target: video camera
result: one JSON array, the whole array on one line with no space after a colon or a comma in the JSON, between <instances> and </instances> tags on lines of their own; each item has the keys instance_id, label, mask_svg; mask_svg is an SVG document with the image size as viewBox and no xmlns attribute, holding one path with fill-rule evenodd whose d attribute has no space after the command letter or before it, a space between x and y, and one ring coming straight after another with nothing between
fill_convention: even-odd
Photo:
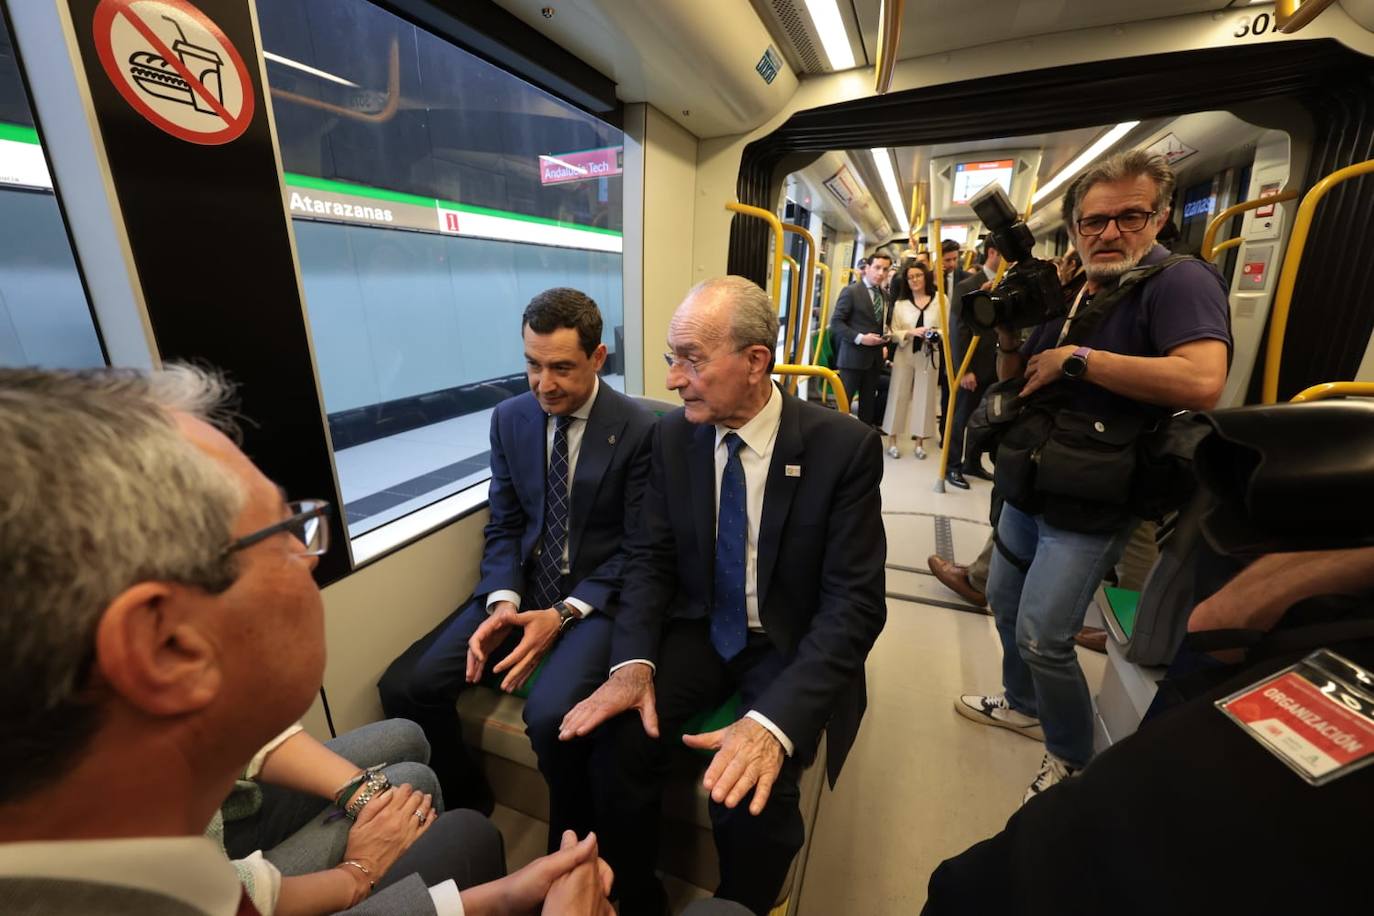
<instances>
[{"instance_id":1,"label":"video camera","mask_svg":"<svg viewBox=\"0 0 1374 916\"><path fill-rule=\"evenodd\" d=\"M980 333L985 333L1002 324L1014 329L1033 326L1067 314L1057 270L1053 264L1033 256L1034 237L1001 186L994 182L975 194L968 203L986 227L999 253L1010 264L1000 284L994 290L977 290L963 296L961 319Z\"/></svg>"}]
</instances>

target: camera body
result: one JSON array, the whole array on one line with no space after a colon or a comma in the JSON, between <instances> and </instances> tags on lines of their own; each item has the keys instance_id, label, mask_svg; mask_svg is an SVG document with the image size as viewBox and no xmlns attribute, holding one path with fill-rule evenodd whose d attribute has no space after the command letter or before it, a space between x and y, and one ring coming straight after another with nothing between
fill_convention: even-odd
<instances>
[{"instance_id":1,"label":"camera body","mask_svg":"<svg viewBox=\"0 0 1374 916\"><path fill-rule=\"evenodd\" d=\"M979 333L985 333L1002 324L1015 329L1034 326L1067 314L1057 270L1053 264L1033 256L1034 237L999 184L992 183L977 193L968 203L985 225L999 252L1006 261L1015 265L1007 269L1000 284L992 290L976 290L963 296L961 319Z\"/></svg>"}]
</instances>

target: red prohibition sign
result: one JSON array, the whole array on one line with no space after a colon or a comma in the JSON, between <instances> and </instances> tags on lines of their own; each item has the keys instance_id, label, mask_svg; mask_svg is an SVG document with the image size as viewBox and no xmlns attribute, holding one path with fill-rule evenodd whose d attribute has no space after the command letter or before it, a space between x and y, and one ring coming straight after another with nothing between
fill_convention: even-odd
<instances>
[{"instance_id":1,"label":"red prohibition sign","mask_svg":"<svg viewBox=\"0 0 1374 916\"><path fill-rule=\"evenodd\" d=\"M125 100L154 126L182 140L203 145L222 145L238 138L251 122L254 111L253 87L242 57L215 22L186 0L101 0L93 17L93 38L103 69Z\"/></svg>"}]
</instances>

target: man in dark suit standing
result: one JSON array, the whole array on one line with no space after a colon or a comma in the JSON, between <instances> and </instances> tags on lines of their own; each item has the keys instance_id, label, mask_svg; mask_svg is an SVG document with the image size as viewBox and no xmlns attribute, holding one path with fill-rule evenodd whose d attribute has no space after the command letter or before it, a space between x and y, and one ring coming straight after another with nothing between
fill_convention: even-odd
<instances>
[{"instance_id":1,"label":"man in dark suit standing","mask_svg":"<svg viewBox=\"0 0 1374 916\"><path fill-rule=\"evenodd\" d=\"M465 683L478 683L487 667L504 676L500 687L511 692L524 685L542 659L546 663L523 709L527 730L550 790L550 849L556 849L565 828L582 834L593 828L586 769L589 743L560 743L556 738L563 715L597 686L604 677L624 565L623 535L637 512L647 470L649 435L656 417L630 399L598 381L606 356L600 311L589 297L573 289L550 289L534 297L521 320L530 393L504 401L494 411L491 424L490 513L478 584L472 599L392 663L378 685L386 714L421 723L432 746L431 761L449 806L491 811L492 800L480 768L464 746L454 701Z\"/></svg>"},{"instance_id":2,"label":"man in dark suit standing","mask_svg":"<svg viewBox=\"0 0 1374 916\"><path fill-rule=\"evenodd\" d=\"M650 476L630 554L613 640L609 680L565 718L561 738L574 739L602 726L592 766L602 850L615 871L623 915L663 912L663 891L655 876L660 795L667 757L690 716L714 708L738 691L742 716L719 732L682 737L685 745L715 752L705 778L722 879L716 896L740 902L756 913L768 912L804 839L797 778L815 756L822 731L827 734L827 766L832 786L856 735L866 704L864 662L885 621L885 538L881 515L882 449L874 430L848 417L786 395L770 379L778 323L769 298L755 284L736 276L705 281L690 292L670 323L668 387L679 392L685 408L664 417L655 431Z\"/></svg>"},{"instance_id":3,"label":"man in dark suit standing","mask_svg":"<svg viewBox=\"0 0 1374 916\"><path fill-rule=\"evenodd\" d=\"M879 376L884 360L884 326L888 305L885 284L892 261L890 255L878 253L868 259L862 270L862 280L845 287L838 297L831 325L839 346L836 362L837 371L851 401L858 398L857 414L860 420L871 426L878 419L877 410Z\"/></svg>"},{"instance_id":4,"label":"man in dark suit standing","mask_svg":"<svg viewBox=\"0 0 1374 916\"><path fill-rule=\"evenodd\" d=\"M959 379L953 423L950 429L951 439L947 472L947 482L965 490L969 485L964 475L992 479L982 465L981 451L965 454L965 433L968 420L989 386L996 381L996 340L993 334L980 335L979 344L963 376ZM985 259L981 269L971 273L955 287L955 295L950 305L951 357L956 371L961 365L973 336L970 328L962 319L961 313L963 296L991 284L1001 264L1001 255L990 237L985 244Z\"/></svg>"}]
</instances>

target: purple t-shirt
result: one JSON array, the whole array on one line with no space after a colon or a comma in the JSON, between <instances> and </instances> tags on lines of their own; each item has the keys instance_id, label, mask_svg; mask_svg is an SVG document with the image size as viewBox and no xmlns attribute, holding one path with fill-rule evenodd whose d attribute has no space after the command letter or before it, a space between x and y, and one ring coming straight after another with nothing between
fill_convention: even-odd
<instances>
[{"instance_id":1,"label":"purple t-shirt","mask_svg":"<svg viewBox=\"0 0 1374 916\"><path fill-rule=\"evenodd\" d=\"M1183 344L1206 339L1222 340L1231 349L1228 297L1224 283L1214 268L1199 260L1181 261L1144 281L1121 300L1081 345L1129 356L1158 357ZM1075 381L1064 379L1054 385L1072 385L1076 390L1070 408L1091 413L1135 412L1142 407L1153 416L1175 412L1168 408L1130 400L1085 380ZM1060 318L1038 325L1019 351L1027 357L1057 346L1064 319ZM1141 261L1142 266L1158 263L1170 255L1167 248L1157 244Z\"/></svg>"}]
</instances>

